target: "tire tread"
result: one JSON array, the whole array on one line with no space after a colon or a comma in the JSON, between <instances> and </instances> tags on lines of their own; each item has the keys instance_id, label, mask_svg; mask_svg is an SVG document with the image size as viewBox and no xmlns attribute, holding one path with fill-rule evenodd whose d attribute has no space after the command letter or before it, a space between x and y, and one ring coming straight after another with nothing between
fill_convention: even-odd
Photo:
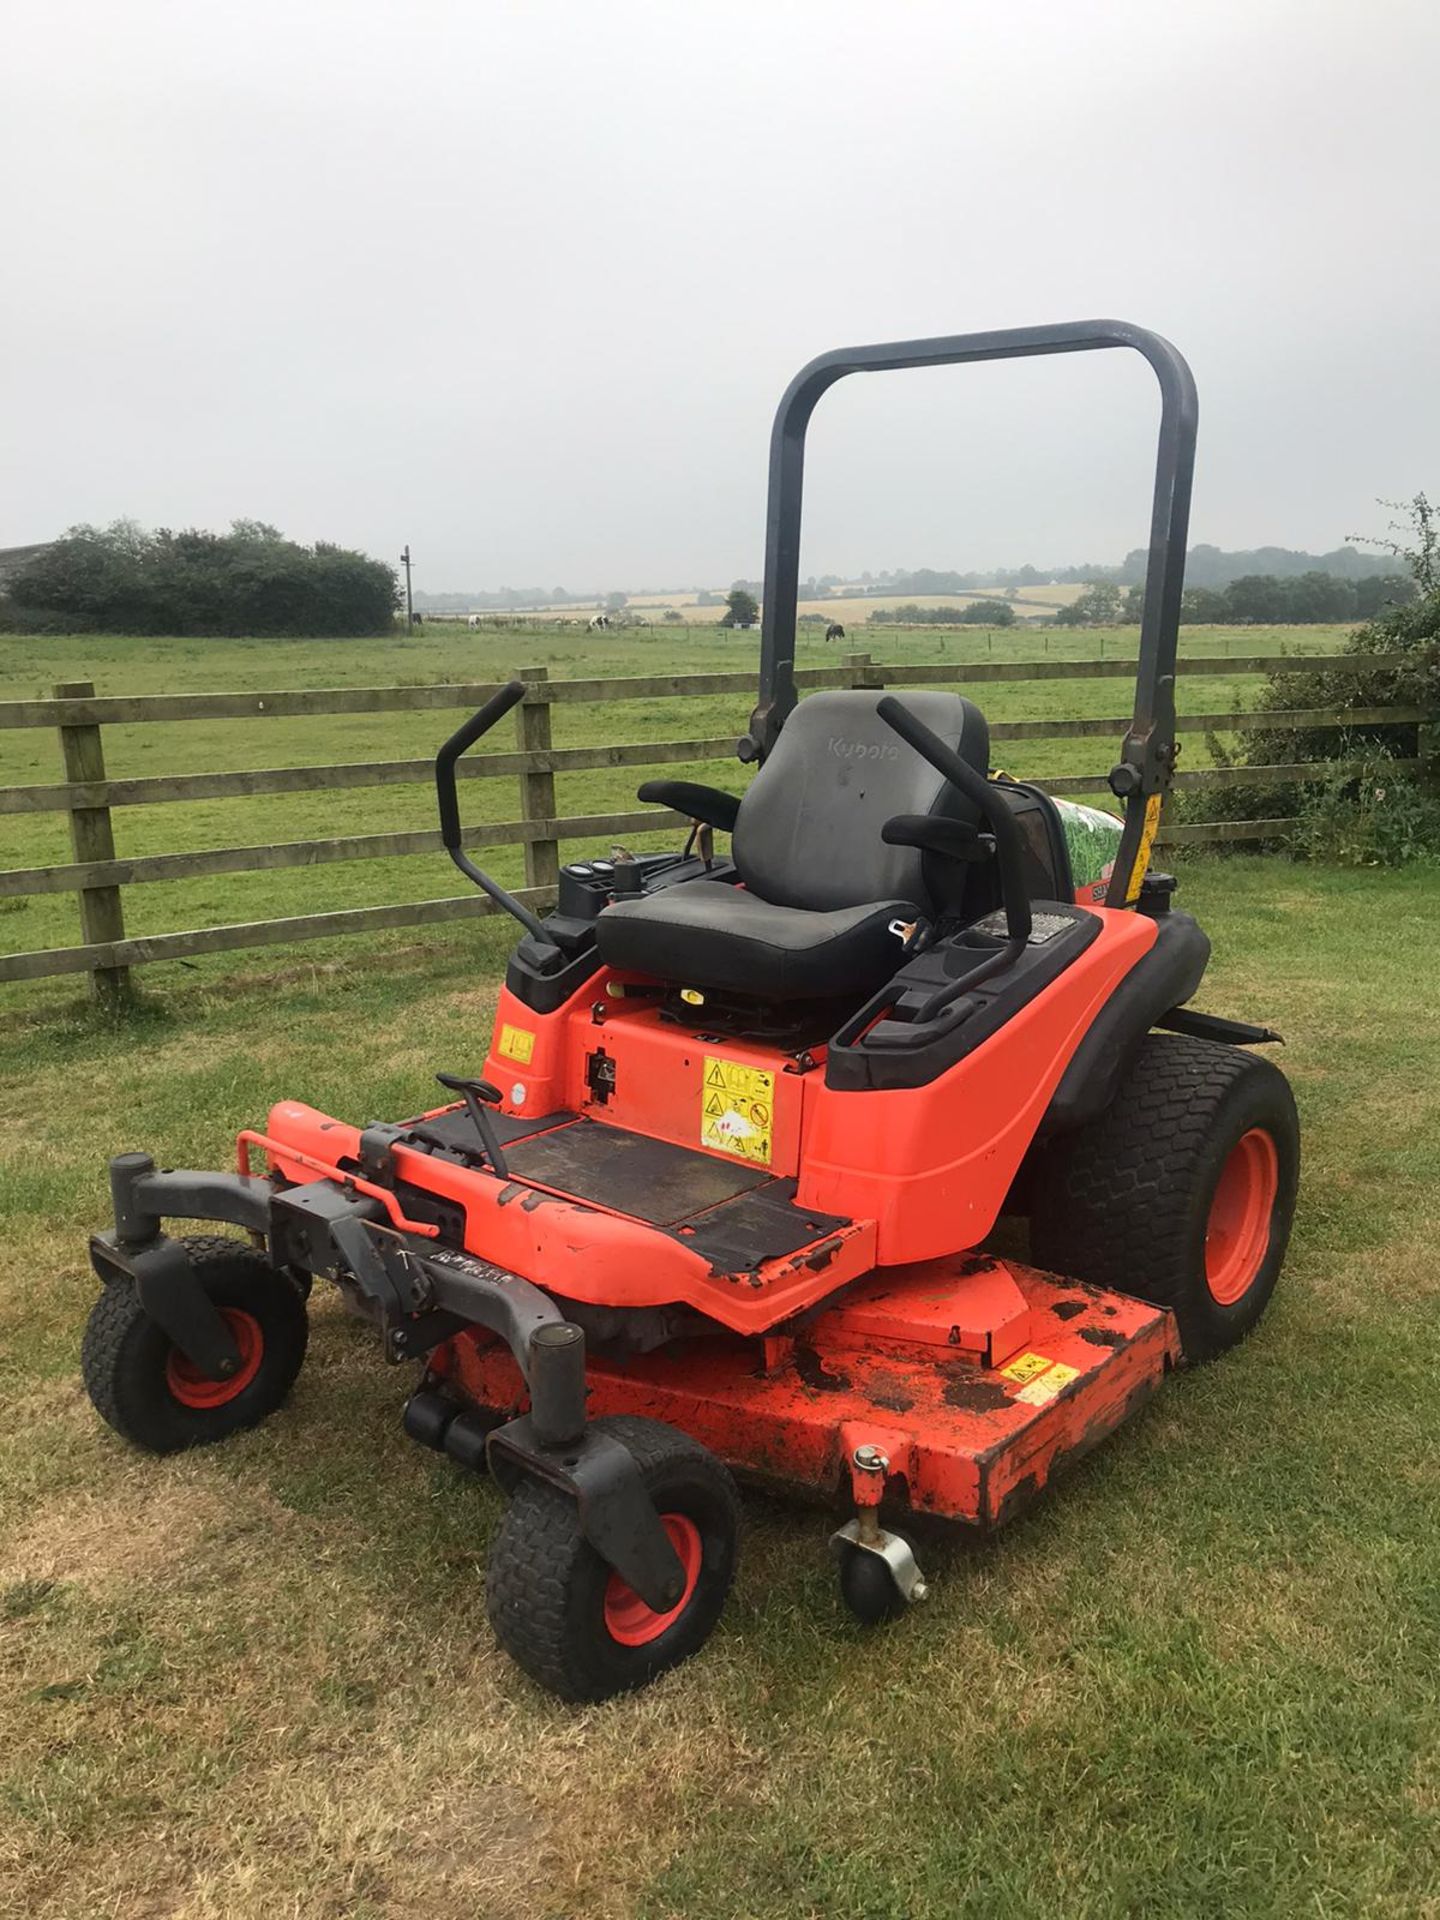
<instances>
[{"instance_id":1,"label":"tire tread","mask_svg":"<svg viewBox=\"0 0 1440 1920\"><path fill-rule=\"evenodd\" d=\"M1044 1163L1031 1222L1032 1251L1038 1265L1086 1282L1139 1296L1177 1312L1189 1358L1207 1357L1220 1343L1204 1336L1196 1309L1197 1272L1191 1227L1197 1176L1221 1118L1245 1081L1274 1100L1284 1128L1299 1146L1293 1099L1285 1077L1274 1064L1236 1047L1185 1035L1152 1034L1145 1040L1108 1113L1056 1141ZM1282 1196L1285 1232L1293 1199L1293 1182Z\"/></svg>"}]
</instances>

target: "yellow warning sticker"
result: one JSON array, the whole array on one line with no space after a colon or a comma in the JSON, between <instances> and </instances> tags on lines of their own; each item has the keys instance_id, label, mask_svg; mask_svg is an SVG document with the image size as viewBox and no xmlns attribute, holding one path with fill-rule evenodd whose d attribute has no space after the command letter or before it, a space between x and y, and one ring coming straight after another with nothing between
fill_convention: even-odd
<instances>
[{"instance_id":1,"label":"yellow warning sticker","mask_svg":"<svg viewBox=\"0 0 1440 1920\"><path fill-rule=\"evenodd\" d=\"M1000 1371L1004 1377L1022 1383L1028 1382L1052 1366L1050 1359L1033 1351L1026 1351L1010 1361Z\"/></svg>"},{"instance_id":2,"label":"yellow warning sticker","mask_svg":"<svg viewBox=\"0 0 1440 1920\"><path fill-rule=\"evenodd\" d=\"M529 1064L532 1060L535 1043L535 1033L503 1023L498 1050L500 1054L521 1064Z\"/></svg>"},{"instance_id":3,"label":"yellow warning sticker","mask_svg":"<svg viewBox=\"0 0 1440 1920\"><path fill-rule=\"evenodd\" d=\"M1162 795L1153 794L1147 797L1141 839L1126 891L1126 905L1133 904L1139 896L1140 887L1149 865L1150 855L1160 824Z\"/></svg>"},{"instance_id":4,"label":"yellow warning sticker","mask_svg":"<svg viewBox=\"0 0 1440 1920\"><path fill-rule=\"evenodd\" d=\"M701 1094L700 1144L766 1165L771 1162L774 1101L774 1073L708 1054L704 1060Z\"/></svg>"},{"instance_id":5,"label":"yellow warning sticker","mask_svg":"<svg viewBox=\"0 0 1440 1920\"><path fill-rule=\"evenodd\" d=\"M1033 1405L1044 1405L1055 1399L1068 1384L1079 1376L1079 1369L1060 1363L1054 1363L1047 1371L1033 1379L1015 1397L1017 1401Z\"/></svg>"}]
</instances>

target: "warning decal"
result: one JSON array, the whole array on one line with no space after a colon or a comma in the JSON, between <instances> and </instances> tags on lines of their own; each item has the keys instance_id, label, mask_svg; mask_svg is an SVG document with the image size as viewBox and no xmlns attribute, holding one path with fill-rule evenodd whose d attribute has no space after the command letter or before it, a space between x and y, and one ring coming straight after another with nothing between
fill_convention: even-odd
<instances>
[{"instance_id":1,"label":"warning decal","mask_svg":"<svg viewBox=\"0 0 1440 1920\"><path fill-rule=\"evenodd\" d=\"M1051 1367L1052 1363L1049 1358L1032 1351L1025 1351L999 1370L1003 1376L1011 1380L1022 1383L1028 1382Z\"/></svg>"},{"instance_id":2,"label":"warning decal","mask_svg":"<svg viewBox=\"0 0 1440 1920\"><path fill-rule=\"evenodd\" d=\"M1060 1363L1054 1363L1047 1371L1033 1379L1014 1397L1017 1401L1036 1406L1044 1405L1055 1399L1068 1384L1079 1376L1080 1369Z\"/></svg>"},{"instance_id":3,"label":"warning decal","mask_svg":"<svg viewBox=\"0 0 1440 1920\"><path fill-rule=\"evenodd\" d=\"M502 1025L498 1051L502 1055L521 1064L529 1064L532 1060L535 1043L535 1034L531 1031L515 1027L507 1023Z\"/></svg>"},{"instance_id":4,"label":"warning decal","mask_svg":"<svg viewBox=\"0 0 1440 1920\"><path fill-rule=\"evenodd\" d=\"M700 1142L704 1146L768 1165L772 1157L774 1073L710 1055L705 1056L701 1092Z\"/></svg>"}]
</instances>

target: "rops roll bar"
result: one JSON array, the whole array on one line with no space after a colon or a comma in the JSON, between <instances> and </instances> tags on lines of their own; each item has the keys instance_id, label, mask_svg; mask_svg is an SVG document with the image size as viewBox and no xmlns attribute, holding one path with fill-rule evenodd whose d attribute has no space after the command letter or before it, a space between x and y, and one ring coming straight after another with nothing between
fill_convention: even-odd
<instances>
[{"instance_id":1,"label":"rops roll bar","mask_svg":"<svg viewBox=\"0 0 1440 1920\"><path fill-rule=\"evenodd\" d=\"M759 695L740 753L742 760L764 759L795 702L794 669L805 436L815 405L832 384L849 374L1125 347L1141 352L1157 376L1162 400L1133 720L1110 778L1111 789L1126 803L1125 825L1107 897L1110 906L1129 905L1137 896L1174 760L1174 681L1198 409L1193 377L1184 359L1170 343L1149 330L1121 320L1095 320L839 349L811 361L793 380L780 402L771 436Z\"/></svg>"}]
</instances>

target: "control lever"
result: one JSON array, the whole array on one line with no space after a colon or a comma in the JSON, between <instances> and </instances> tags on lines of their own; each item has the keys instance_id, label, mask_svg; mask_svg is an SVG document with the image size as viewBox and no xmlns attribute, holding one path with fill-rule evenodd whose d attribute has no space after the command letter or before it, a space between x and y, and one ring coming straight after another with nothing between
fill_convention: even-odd
<instances>
[{"instance_id":1,"label":"control lever","mask_svg":"<svg viewBox=\"0 0 1440 1920\"><path fill-rule=\"evenodd\" d=\"M982 833L969 822L939 816L917 815L899 815L885 822L881 830L882 841L889 845L909 846L963 862L976 863L993 856L995 849L994 835Z\"/></svg>"},{"instance_id":2,"label":"control lever","mask_svg":"<svg viewBox=\"0 0 1440 1920\"><path fill-rule=\"evenodd\" d=\"M435 775L442 842L454 865L500 908L511 915L532 938L553 949L565 945L525 906L474 863L463 850L455 767L460 757L524 699L526 688L524 681L515 680L498 690L478 711L446 740L435 757Z\"/></svg>"},{"instance_id":3,"label":"control lever","mask_svg":"<svg viewBox=\"0 0 1440 1920\"><path fill-rule=\"evenodd\" d=\"M953 749L890 694L877 701L876 714L956 789L970 799L992 830L1008 937L1003 947L929 996L917 1013L917 1024L928 1023L989 979L1015 963L1025 951L1033 927L1019 828L1004 796ZM914 817L901 816L881 829L886 839L890 825L909 826Z\"/></svg>"},{"instance_id":4,"label":"control lever","mask_svg":"<svg viewBox=\"0 0 1440 1920\"><path fill-rule=\"evenodd\" d=\"M503 1096L498 1088L488 1081L440 1072L435 1077L438 1083L447 1090L461 1094L494 1173L501 1179L509 1179L509 1169L486 1105L498 1106Z\"/></svg>"}]
</instances>

